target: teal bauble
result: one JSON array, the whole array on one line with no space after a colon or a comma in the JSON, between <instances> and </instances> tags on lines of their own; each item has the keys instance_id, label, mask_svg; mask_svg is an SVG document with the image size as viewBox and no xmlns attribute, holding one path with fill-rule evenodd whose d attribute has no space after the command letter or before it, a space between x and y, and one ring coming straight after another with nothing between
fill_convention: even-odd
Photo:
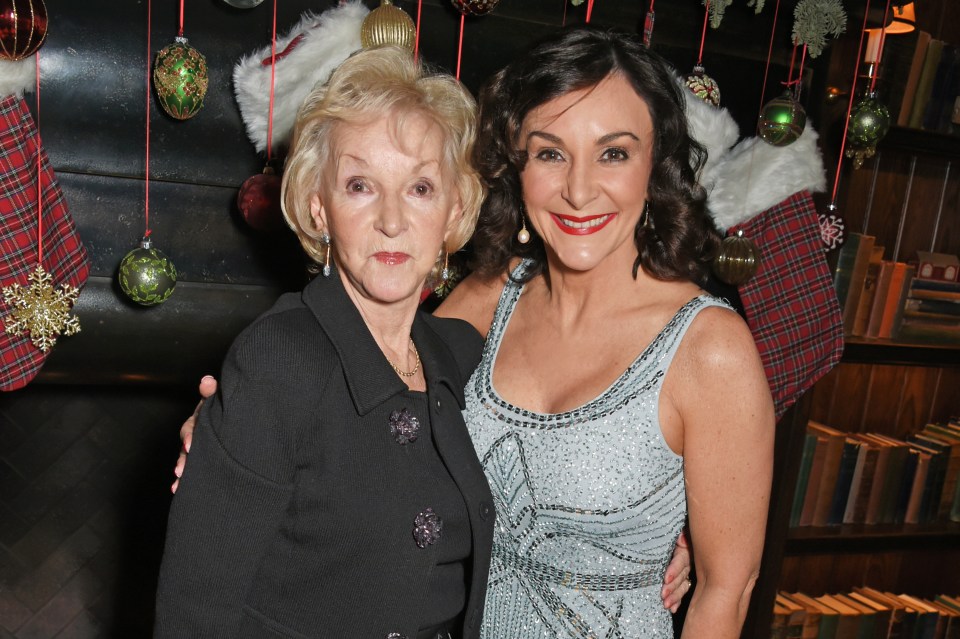
<instances>
[{"instance_id":1,"label":"teal bauble","mask_svg":"<svg viewBox=\"0 0 960 639\"><path fill-rule=\"evenodd\" d=\"M797 140L804 130L807 114L788 89L783 95L768 102L763 108L758 124L758 135L765 141L774 146L786 146Z\"/></svg>"},{"instance_id":2,"label":"teal bauble","mask_svg":"<svg viewBox=\"0 0 960 639\"><path fill-rule=\"evenodd\" d=\"M151 306L159 304L167 300L173 292L177 281L177 271L171 260L162 252L152 247L151 242L148 238L144 238L139 247L127 253L121 262L118 276L120 287L131 300L144 306Z\"/></svg>"},{"instance_id":3,"label":"teal bauble","mask_svg":"<svg viewBox=\"0 0 960 639\"><path fill-rule=\"evenodd\" d=\"M847 140L848 148L844 154L853 159L854 168L861 168L864 159L871 157L875 154L876 146L888 131L891 123L891 117L888 107L877 99L876 93L871 92L852 107L849 119L847 133Z\"/></svg>"}]
</instances>

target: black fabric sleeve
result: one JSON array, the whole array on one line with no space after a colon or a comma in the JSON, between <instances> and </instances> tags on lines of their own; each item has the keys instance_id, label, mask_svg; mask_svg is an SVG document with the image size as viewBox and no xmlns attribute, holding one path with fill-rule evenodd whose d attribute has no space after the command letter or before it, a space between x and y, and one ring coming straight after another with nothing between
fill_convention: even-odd
<instances>
[{"instance_id":1,"label":"black fabric sleeve","mask_svg":"<svg viewBox=\"0 0 960 639\"><path fill-rule=\"evenodd\" d=\"M245 599L265 550L274 538L293 492L298 421L308 418L292 398L288 376L298 363L288 359L292 347L301 347L303 340L276 326L283 323L271 319L251 327L234 343L221 371L220 393L202 409L187 464L171 508L158 587L155 635L157 639L193 637L237 637Z\"/></svg>"}]
</instances>

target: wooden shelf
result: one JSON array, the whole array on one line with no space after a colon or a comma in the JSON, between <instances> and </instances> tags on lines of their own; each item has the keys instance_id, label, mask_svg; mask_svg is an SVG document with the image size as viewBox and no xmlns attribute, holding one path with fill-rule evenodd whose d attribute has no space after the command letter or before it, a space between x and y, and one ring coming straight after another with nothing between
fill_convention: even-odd
<instances>
[{"instance_id":1,"label":"wooden shelf","mask_svg":"<svg viewBox=\"0 0 960 639\"><path fill-rule=\"evenodd\" d=\"M898 365L944 366L960 366L960 345L928 344L914 344L899 342L888 339L846 338L844 348L843 363L860 363Z\"/></svg>"},{"instance_id":2,"label":"wooden shelf","mask_svg":"<svg viewBox=\"0 0 960 639\"><path fill-rule=\"evenodd\" d=\"M879 144L880 150L890 150L908 153L913 155L936 156L952 159L960 159L960 137L920 129L901 127L891 127Z\"/></svg>"},{"instance_id":3,"label":"wooden shelf","mask_svg":"<svg viewBox=\"0 0 960 639\"><path fill-rule=\"evenodd\" d=\"M937 522L925 524L912 524L848 525L824 527L803 527L793 528L788 531L785 549L786 554L814 554L844 552L872 552L917 549L960 548L960 523L952 522Z\"/></svg>"}]
</instances>

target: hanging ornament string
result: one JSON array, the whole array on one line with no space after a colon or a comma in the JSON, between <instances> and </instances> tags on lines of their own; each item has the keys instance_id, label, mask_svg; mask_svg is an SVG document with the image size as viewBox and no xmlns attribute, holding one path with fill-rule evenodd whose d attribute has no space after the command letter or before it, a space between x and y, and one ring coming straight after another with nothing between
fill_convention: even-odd
<instances>
[{"instance_id":1,"label":"hanging ornament string","mask_svg":"<svg viewBox=\"0 0 960 639\"><path fill-rule=\"evenodd\" d=\"M43 259L43 228L42 205L41 157L40 146L40 77L39 50L35 53L36 99L36 116L35 120L36 130L37 177L37 215L38 237L38 264L42 269Z\"/></svg>"},{"instance_id":2,"label":"hanging ornament string","mask_svg":"<svg viewBox=\"0 0 960 639\"><path fill-rule=\"evenodd\" d=\"M414 57L415 61L419 61L419 42L421 30L422 1L423 0L418 0L417 13L414 47Z\"/></svg>"},{"instance_id":3,"label":"hanging ornament string","mask_svg":"<svg viewBox=\"0 0 960 639\"><path fill-rule=\"evenodd\" d=\"M272 25L271 56L270 60L271 66L271 74L269 96L268 117L267 138L266 142L267 148L267 164L269 165L272 159L272 138L274 114L276 66L277 52L276 48L277 42L277 8L278 0L274 0L273 5ZM182 28L182 13L181 15L181 30Z\"/></svg>"},{"instance_id":4,"label":"hanging ornament string","mask_svg":"<svg viewBox=\"0 0 960 639\"><path fill-rule=\"evenodd\" d=\"M760 100L760 104L758 108L758 119L765 103L765 94L772 57L772 51L775 38L777 24L780 4L780 0L777 0L774 11L773 21L768 49L768 55L766 61Z\"/></svg>"},{"instance_id":5,"label":"hanging ornament string","mask_svg":"<svg viewBox=\"0 0 960 639\"><path fill-rule=\"evenodd\" d=\"M807 46L805 43L801 51L801 59L796 79L794 81L794 99L799 100L801 95L803 74L807 50Z\"/></svg>"},{"instance_id":6,"label":"hanging ornament string","mask_svg":"<svg viewBox=\"0 0 960 639\"><path fill-rule=\"evenodd\" d=\"M184 31L184 16L185 0L180 0L179 9L179 16L178 37L183 37Z\"/></svg>"},{"instance_id":7,"label":"hanging ornament string","mask_svg":"<svg viewBox=\"0 0 960 639\"><path fill-rule=\"evenodd\" d=\"M594 0L588 0L587 5L586 17L585 20L588 25L591 21L594 3Z\"/></svg>"},{"instance_id":8,"label":"hanging ornament string","mask_svg":"<svg viewBox=\"0 0 960 639\"><path fill-rule=\"evenodd\" d=\"M152 0L147 0L147 34L146 77L145 81L146 87L146 122L145 163L145 227L144 238L149 238L151 232L149 220L149 200L150 160L151 86L151 73L152 59L151 34ZM181 0L180 31L182 36L183 14L183 1Z\"/></svg>"},{"instance_id":9,"label":"hanging ornament string","mask_svg":"<svg viewBox=\"0 0 960 639\"><path fill-rule=\"evenodd\" d=\"M654 4L655 0L650 0L650 4L644 20L643 35L643 43L646 48L649 48L651 43L654 26L655 18Z\"/></svg>"},{"instance_id":10,"label":"hanging ornament string","mask_svg":"<svg viewBox=\"0 0 960 639\"><path fill-rule=\"evenodd\" d=\"M563 8L562 27L566 27L567 13L567 6L568 0L563 0Z\"/></svg>"},{"instance_id":11,"label":"hanging ornament string","mask_svg":"<svg viewBox=\"0 0 960 639\"><path fill-rule=\"evenodd\" d=\"M463 38L465 23L465 13L461 13L457 54L456 75L456 79L460 80L463 43Z\"/></svg>"},{"instance_id":12,"label":"hanging ornament string","mask_svg":"<svg viewBox=\"0 0 960 639\"><path fill-rule=\"evenodd\" d=\"M886 35L886 27L889 16L890 6L890 0L887 0L882 27L880 31L880 39L874 65L874 70L870 82L869 91L871 94L875 92L877 79L879 75L879 71L881 63Z\"/></svg>"},{"instance_id":13,"label":"hanging ornament string","mask_svg":"<svg viewBox=\"0 0 960 639\"><path fill-rule=\"evenodd\" d=\"M852 79L843 132L834 179L830 203L827 208L834 212L837 208L836 199L837 195L841 170L849 127L850 117L856 94L856 86L859 73L859 61L862 54L868 16L869 16L870 0L866 0L864 11L864 18L860 33L859 42L855 59L853 79Z\"/></svg>"},{"instance_id":14,"label":"hanging ornament string","mask_svg":"<svg viewBox=\"0 0 960 639\"><path fill-rule=\"evenodd\" d=\"M696 66L701 68L702 64L703 54L705 44L705 40L710 12L710 4L708 1L705 5L705 12L704 21L702 29L701 41Z\"/></svg>"}]
</instances>

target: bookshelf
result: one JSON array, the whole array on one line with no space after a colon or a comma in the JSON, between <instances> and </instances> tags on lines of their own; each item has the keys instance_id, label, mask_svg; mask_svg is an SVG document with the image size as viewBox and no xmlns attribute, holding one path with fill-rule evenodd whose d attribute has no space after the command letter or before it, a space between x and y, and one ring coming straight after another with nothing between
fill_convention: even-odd
<instances>
[{"instance_id":1,"label":"bookshelf","mask_svg":"<svg viewBox=\"0 0 960 639\"><path fill-rule=\"evenodd\" d=\"M773 489L763 563L743 635L747 639L769 639L777 591L804 592L814 597L864 586L925 597L943 593L960 594L960 522L939 521L923 524L856 524L793 527L789 524L809 419L852 433L879 432L899 439L929 423L960 415L960 346L935 343L911 343L888 339L847 338L841 363L820 381L784 415L777 427ZM837 201L848 232L870 233L887 251L885 259L908 261L920 250L960 255L960 137L917 129L894 126L878 146L877 154L856 171L845 161ZM918 6L918 26L940 39L960 44L960 6L953 0L933 0ZM817 120L828 177L832 177L845 113L825 99L810 110ZM849 87L858 30L854 28L833 45L822 83L835 87Z\"/></svg>"}]
</instances>

